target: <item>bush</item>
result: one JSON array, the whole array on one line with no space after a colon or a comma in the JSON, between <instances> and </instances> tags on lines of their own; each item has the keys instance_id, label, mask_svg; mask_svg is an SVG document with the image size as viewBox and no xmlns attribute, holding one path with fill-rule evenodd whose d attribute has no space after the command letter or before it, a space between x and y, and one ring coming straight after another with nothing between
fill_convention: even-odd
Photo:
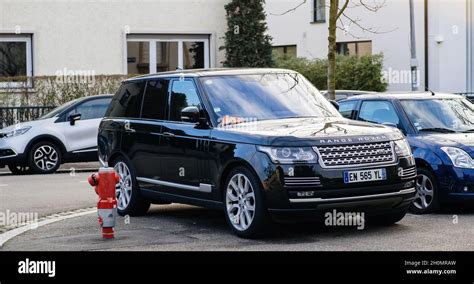
<instances>
[{"instance_id":1,"label":"bush","mask_svg":"<svg viewBox=\"0 0 474 284\"><path fill-rule=\"evenodd\" d=\"M27 83L32 87L8 88L0 88L0 107L17 106L58 106L77 98L88 96L106 94L114 94L118 89L122 80L127 79L127 76L121 75L97 75L89 78L74 78L51 76L43 76L27 78L26 77L6 78L0 78L4 82L20 82Z\"/></svg>"},{"instance_id":2,"label":"bush","mask_svg":"<svg viewBox=\"0 0 474 284\"><path fill-rule=\"evenodd\" d=\"M338 55L336 59L336 88L340 90L358 90L382 92L386 91L387 87L387 83L383 79L382 69L383 67L383 54L367 56L358 57L356 56L346 56ZM278 57L274 59L275 67L294 70L302 74L315 85L319 90L327 90L327 60L323 59L292 58L286 57Z\"/></svg>"}]
</instances>

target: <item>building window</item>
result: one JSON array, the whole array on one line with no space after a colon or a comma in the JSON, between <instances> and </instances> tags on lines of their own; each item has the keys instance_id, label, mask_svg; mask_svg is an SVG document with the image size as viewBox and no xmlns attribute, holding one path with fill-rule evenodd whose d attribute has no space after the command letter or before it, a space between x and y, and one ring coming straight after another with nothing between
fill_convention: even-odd
<instances>
[{"instance_id":1,"label":"building window","mask_svg":"<svg viewBox=\"0 0 474 284\"><path fill-rule=\"evenodd\" d=\"M146 74L159 72L172 71L179 69L197 69L210 67L210 60L209 35L154 35L150 36L134 35L127 36L127 74L131 75L136 74Z\"/></svg>"},{"instance_id":2,"label":"building window","mask_svg":"<svg viewBox=\"0 0 474 284\"><path fill-rule=\"evenodd\" d=\"M326 22L326 3L325 5L326 0L313 0L313 22L316 23L322 23Z\"/></svg>"},{"instance_id":3,"label":"building window","mask_svg":"<svg viewBox=\"0 0 474 284\"><path fill-rule=\"evenodd\" d=\"M342 55L357 56L361 56L372 55L372 41L360 41L358 42L343 42L337 43L337 52Z\"/></svg>"},{"instance_id":4,"label":"building window","mask_svg":"<svg viewBox=\"0 0 474 284\"><path fill-rule=\"evenodd\" d=\"M287 45L285 46L274 46L273 48L273 52L274 56L281 57L283 56L288 57L296 58L297 56L297 45Z\"/></svg>"},{"instance_id":5,"label":"building window","mask_svg":"<svg viewBox=\"0 0 474 284\"><path fill-rule=\"evenodd\" d=\"M13 87L21 87L30 86L31 81L27 77L33 76L32 67L32 52L31 35L0 35L0 87L6 88Z\"/></svg>"}]
</instances>

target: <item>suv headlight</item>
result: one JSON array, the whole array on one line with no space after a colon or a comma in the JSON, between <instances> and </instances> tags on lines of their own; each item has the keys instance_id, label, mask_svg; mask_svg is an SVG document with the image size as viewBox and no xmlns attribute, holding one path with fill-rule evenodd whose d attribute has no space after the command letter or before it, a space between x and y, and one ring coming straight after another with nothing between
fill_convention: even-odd
<instances>
[{"instance_id":1,"label":"suv headlight","mask_svg":"<svg viewBox=\"0 0 474 284\"><path fill-rule=\"evenodd\" d=\"M398 140L394 141L395 149L396 153L398 157L402 157L411 156L412 154L410 146L405 138L401 140Z\"/></svg>"},{"instance_id":2,"label":"suv headlight","mask_svg":"<svg viewBox=\"0 0 474 284\"><path fill-rule=\"evenodd\" d=\"M27 127L25 127L13 130L14 131L4 132L0 132L0 138L8 138L17 136L25 134L27 131L31 129L31 126Z\"/></svg>"},{"instance_id":3,"label":"suv headlight","mask_svg":"<svg viewBox=\"0 0 474 284\"><path fill-rule=\"evenodd\" d=\"M271 159L275 163L285 164L304 163L317 163L317 154L313 151L311 147L268 147L258 146L257 149L259 151L267 154Z\"/></svg>"},{"instance_id":4,"label":"suv headlight","mask_svg":"<svg viewBox=\"0 0 474 284\"><path fill-rule=\"evenodd\" d=\"M463 150L459 148L451 147L442 147L441 150L445 152L451 160L454 166L455 167L462 168L466 168L473 169L474 167L474 161L468 153Z\"/></svg>"}]
</instances>

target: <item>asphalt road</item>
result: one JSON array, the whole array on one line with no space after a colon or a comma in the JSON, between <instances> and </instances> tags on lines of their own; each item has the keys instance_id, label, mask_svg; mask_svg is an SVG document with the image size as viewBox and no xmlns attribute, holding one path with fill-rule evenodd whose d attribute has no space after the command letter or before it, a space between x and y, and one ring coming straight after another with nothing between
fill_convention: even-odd
<instances>
[{"instance_id":1,"label":"asphalt road","mask_svg":"<svg viewBox=\"0 0 474 284\"><path fill-rule=\"evenodd\" d=\"M433 251L433 250L454 251L474 250L474 209L457 206L439 214L421 216L409 215L398 224L390 227L366 227L363 231L353 227L327 227L320 224L298 224L277 226L272 236L259 240L249 240L239 239L231 233L221 212L189 206L173 204L173 205L154 205L147 216L128 219L120 218L116 228L116 239L108 241L102 240L98 226L96 213L47 225L20 235L7 242L0 250L166 250L178 251L189 250L238 250L319 251L376 250ZM15 177L4 174L0 176L0 184L8 184L0 187L0 213L6 210L27 212L38 211L43 215L87 207L95 204L96 196L92 189L83 181L91 173L78 173L73 177L66 173L47 176L35 176Z\"/></svg>"},{"instance_id":2,"label":"asphalt road","mask_svg":"<svg viewBox=\"0 0 474 284\"><path fill-rule=\"evenodd\" d=\"M11 212L38 213L38 217L41 217L56 213L93 206L96 204L96 195L93 189L87 182L87 177L92 173L84 172L74 172L67 170L63 172L51 175L37 175L15 176L10 174L5 168L0 171L0 212L6 212L7 209Z\"/></svg>"}]
</instances>

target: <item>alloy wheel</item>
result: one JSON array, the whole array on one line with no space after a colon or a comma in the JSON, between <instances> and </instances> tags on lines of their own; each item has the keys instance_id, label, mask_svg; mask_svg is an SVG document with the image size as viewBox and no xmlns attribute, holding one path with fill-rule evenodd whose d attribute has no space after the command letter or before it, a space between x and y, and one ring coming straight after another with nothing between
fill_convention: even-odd
<instances>
[{"instance_id":1,"label":"alloy wheel","mask_svg":"<svg viewBox=\"0 0 474 284\"><path fill-rule=\"evenodd\" d=\"M434 188L433 183L429 177L425 175L421 174L417 177L416 185L417 187L417 192L415 197L414 206L419 209L423 210L427 208L432 204L434 197Z\"/></svg>"},{"instance_id":2,"label":"alloy wheel","mask_svg":"<svg viewBox=\"0 0 474 284\"><path fill-rule=\"evenodd\" d=\"M52 147L48 145L45 145L38 147L35 151L33 155L33 160L36 166L40 169L44 171L48 171L56 167L58 163L59 159L59 156L56 150Z\"/></svg>"},{"instance_id":3,"label":"alloy wheel","mask_svg":"<svg viewBox=\"0 0 474 284\"><path fill-rule=\"evenodd\" d=\"M120 181L116 184L116 196L118 205L117 206L119 210L125 210L130 202L132 193L132 178L131 173L127 165L123 162L118 162L114 167L115 171L117 172L120 177Z\"/></svg>"},{"instance_id":4,"label":"alloy wheel","mask_svg":"<svg viewBox=\"0 0 474 284\"><path fill-rule=\"evenodd\" d=\"M256 204L255 199L255 192L249 179L244 174L236 174L229 181L226 191L226 211L233 227L240 231L246 231L251 225L255 215L255 208Z\"/></svg>"}]
</instances>

